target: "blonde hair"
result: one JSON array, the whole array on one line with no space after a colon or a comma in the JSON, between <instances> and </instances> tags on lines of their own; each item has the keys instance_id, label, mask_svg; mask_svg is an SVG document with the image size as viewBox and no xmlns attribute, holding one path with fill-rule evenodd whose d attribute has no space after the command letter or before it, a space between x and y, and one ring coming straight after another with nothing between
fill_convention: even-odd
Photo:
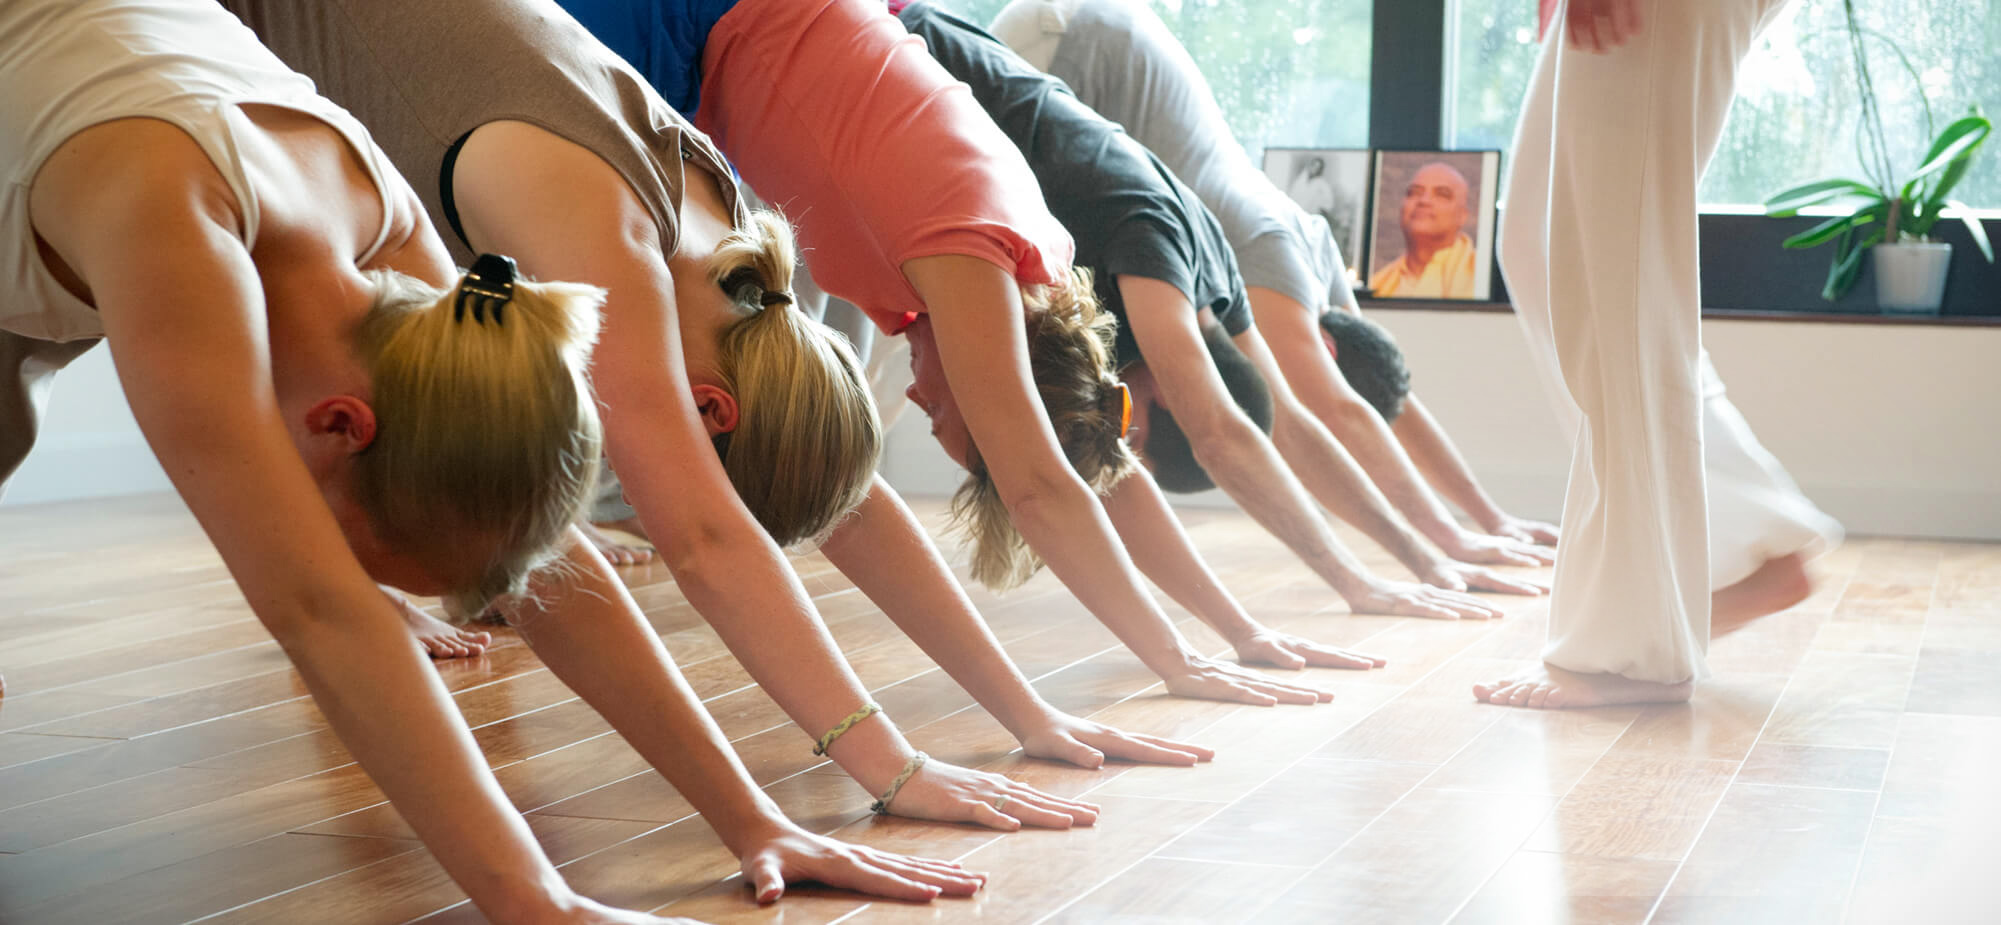
<instances>
[{"instance_id":1,"label":"blonde hair","mask_svg":"<svg viewBox=\"0 0 2001 925\"><path fill-rule=\"evenodd\" d=\"M1100 309L1087 271L1077 270L1063 283L1025 289L1027 342L1032 377L1059 443L1073 469L1096 494L1103 495L1139 465L1123 439L1124 396L1111 369L1111 351L1117 320ZM1042 567L1042 562L1016 530L997 487L975 448L971 455L968 477L955 494L952 504L953 525L973 545L971 576L992 589L1005 590L1023 583Z\"/></svg>"},{"instance_id":2,"label":"blonde hair","mask_svg":"<svg viewBox=\"0 0 2001 925\"><path fill-rule=\"evenodd\" d=\"M738 404L738 426L713 440L730 481L750 512L777 543L787 546L822 537L868 493L882 449L883 433L864 372L847 339L794 308L791 290L796 257L790 228L777 213L760 210L718 246L709 268L710 277L736 303L753 311L724 330L719 342L717 372Z\"/></svg>"},{"instance_id":3,"label":"blonde hair","mask_svg":"<svg viewBox=\"0 0 2001 925\"><path fill-rule=\"evenodd\" d=\"M603 446L601 427L585 370L599 327L603 290L583 285L516 281L512 301L486 319L454 318L458 288L443 293L415 279L388 271L373 271L378 297L359 328L357 348L372 377L370 403L378 418L375 438L355 461L359 501L386 544L448 579L447 612L460 620L480 615L495 598L524 593L531 575L557 557L559 542L588 499Z\"/></svg>"}]
</instances>

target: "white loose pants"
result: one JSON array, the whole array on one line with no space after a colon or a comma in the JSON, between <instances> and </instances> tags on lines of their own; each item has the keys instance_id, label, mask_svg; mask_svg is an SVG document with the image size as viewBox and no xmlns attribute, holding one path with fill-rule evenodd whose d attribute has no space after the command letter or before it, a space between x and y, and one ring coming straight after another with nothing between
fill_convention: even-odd
<instances>
[{"instance_id":1,"label":"white loose pants","mask_svg":"<svg viewBox=\"0 0 2001 925\"><path fill-rule=\"evenodd\" d=\"M1560 7L1543 46L1519 125L1499 248L1509 290L1539 363L1560 386L1559 415L1575 425L1575 442L1553 590L1546 661L1561 668L1669 683L1703 676L1713 578L1710 555L1711 507L1705 485L1705 428L1718 464L1709 469L1717 499L1798 497L1797 490L1731 407L1701 350L1697 219L1699 182L1719 139L1741 60L1787 0L1641 0L1641 33L1602 56L1568 47ZM1714 519L1719 530L1763 532L1738 521L1767 519L1734 509ZM1817 539L1832 521L1805 528Z\"/></svg>"}]
</instances>

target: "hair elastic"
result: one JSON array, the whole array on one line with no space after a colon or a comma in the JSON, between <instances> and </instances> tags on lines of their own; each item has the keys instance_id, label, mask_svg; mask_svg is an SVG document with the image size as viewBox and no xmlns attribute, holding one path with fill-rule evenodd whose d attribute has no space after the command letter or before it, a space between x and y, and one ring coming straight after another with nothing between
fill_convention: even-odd
<instances>
[{"instance_id":1,"label":"hair elastic","mask_svg":"<svg viewBox=\"0 0 2001 925\"><path fill-rule=\"evenodd\" d=\"M908 782L928 761L928 755L921 751L917 751L878 799L871 804L870 808L873 813L887 816L890 812L890 805L900 791Z\"/></svg>"},{"instance_id":2,"label":"hair elastic","mask_svg":"<svg viewBox=\"0 0 2001 925\"><path fill-rule=\"evenodd\" d=\"M1122 438L1130 431L1133 409L1133 404L1131 390L1124 382L1119 382L1118 386L1122 403L1122 416L1119 434Z\"/></svg>"},{"instance_id":3,"label":"hair elastic","mask_svg":"<svg viewBox=\"0 0 2001 925\"><path fill-rule=\"evenodd\" d=\"M761 305L768 308L777 305L794 305L794 295L788 290L764 291L760 297Z\"/></svg>"},{"instance_id":4,"label":"hair elastic","mask_svg":"<svg viewBox=\"0 0 2001 925\"><path fill-rule=\"evenodd\" d=\"M503 321L503 308L513 297L517 268L514 260L506 256L488 253L480 255L461 281L455 303L454 321L463 321L469 307L476 323L483 324L489 307L496 326Z\"/></svg>"},{"instance_id":5,"label":"hair elastic","mask_svg":"<svg viewBox=\"0 0 2001 925\"><path fill-rule=\"evenodd\" d=\"M868 701L819 738L813 750L815 756L825 755L830 746L856 724L881 711L880 705Z\"/></svg>"}]
</instances>

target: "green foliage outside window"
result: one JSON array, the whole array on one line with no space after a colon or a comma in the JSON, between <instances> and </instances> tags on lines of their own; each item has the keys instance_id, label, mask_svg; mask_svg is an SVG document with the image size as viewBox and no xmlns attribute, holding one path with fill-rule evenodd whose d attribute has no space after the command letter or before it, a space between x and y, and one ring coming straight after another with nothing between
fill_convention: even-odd
<instances>
[{"instance_id":1,"label":"green foliage outside window","mask_svg":"<svg viewBox=\"0 0 2001 925\"><path fill-rule=\"evenodd\" d=\"M1368 141L1371 0L1151 0L1150 5L1189 51L1210 82L1238 140L1259 160L1265 147L1365 147ZM942 0L940 6L980 25L990 24L1008 0Z\"/></svg>"}]
</instances>

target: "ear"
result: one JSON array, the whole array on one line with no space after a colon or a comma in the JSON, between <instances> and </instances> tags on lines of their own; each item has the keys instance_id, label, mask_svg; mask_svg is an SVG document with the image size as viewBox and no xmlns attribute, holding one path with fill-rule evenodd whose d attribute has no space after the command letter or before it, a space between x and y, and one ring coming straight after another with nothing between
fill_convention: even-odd
<instances>
[{"instance_id":1,"label":"ear","mask_svg":"<svg viewBox=\"0 0 2001 925\"><path fill-rule=\"evenodd\" d=\"M338 439L349 454L359 453L371 445L376 432L376 420L371 407L360 398L350 395L338 395L322 399L306 412L305 424L309 433L315 437L330 436Z\"/></svg>"},{"instance_id":2,"label":"ear","mask_svg":"<svg viewBox=\"0 0 2001 925\"><path fill-rule=\"evenodd\" d=\"M720 434L733 432L739 426L739 410L737 399L729 392L716 384L694 384L691 390L697 409L708 435L712 438Z\"/></svg>"}]
</instances>

